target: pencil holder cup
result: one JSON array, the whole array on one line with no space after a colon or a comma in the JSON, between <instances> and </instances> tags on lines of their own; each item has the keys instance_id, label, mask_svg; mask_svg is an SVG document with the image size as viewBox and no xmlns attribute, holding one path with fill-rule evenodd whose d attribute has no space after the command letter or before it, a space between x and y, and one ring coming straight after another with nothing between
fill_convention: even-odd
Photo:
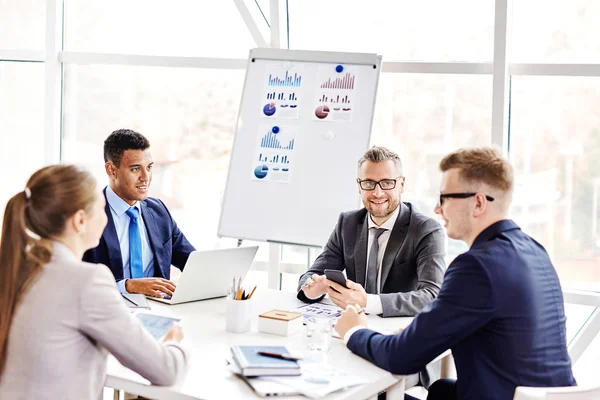
<instances>
[{"instance_id":1,"label":"pencil holder cup","mask_svg":"<svg viewBox=\"0 0 600 400\"><path fill-rule=\"evenodd\" d=\"M235 300L228 297L226 300L226 308L225 312L226 316L226 331L230 332L239 333L249 332L251 326L251 322L253 315L252 309L253 303L253 299L243 300Z\"/></svg>"}]
</instances>

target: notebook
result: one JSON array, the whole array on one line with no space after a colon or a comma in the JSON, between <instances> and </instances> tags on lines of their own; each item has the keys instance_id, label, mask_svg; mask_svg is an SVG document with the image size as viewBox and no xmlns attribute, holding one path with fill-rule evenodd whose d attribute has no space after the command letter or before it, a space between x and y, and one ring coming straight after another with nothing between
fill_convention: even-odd
<instances>
[{"instance_id":1,"label":"notebook","mask_svg":"<svg viewBox=\"0 0 600 400\"><path fill-rule=\"evenodd\" d=\"M258 351L265 351L277 353L288 353L287 349L282 346L232 346L231 349L234 359L241 371L241 374L245 376L280 376L301 375L300 366L297 361L286 360L268 357L257 354Z\"/></svg>"},{"instance_id":2,"label":"notebook","mask_svg":"<svg viewBox=\"0 0 600 400\"><path fill-rule=\"evenodd\" d=\"M263 397L286 396L299 395L300 393L295 389L287 385L281 383L265 380L272 377L246 377L242 375L240 370L235 361L231 360L227 360L228 364L228 369L233 373L239 376L251 387L258 396Z\"/></svg>"}]
</instances>

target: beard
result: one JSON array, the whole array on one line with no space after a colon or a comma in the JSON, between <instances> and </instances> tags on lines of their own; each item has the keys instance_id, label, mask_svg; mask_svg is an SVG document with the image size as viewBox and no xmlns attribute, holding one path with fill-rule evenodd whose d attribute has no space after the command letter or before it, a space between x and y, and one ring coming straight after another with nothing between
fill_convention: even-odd
<instances>
[{"instance_id":1,"label":"beard","mask_svg":"<svg viewBox=\"0 0 600 400\"><path fill-rule=\"evenodd\" d=\"M388 216L394 212L399 206L400 198L396 198L388 197L388 206L384 210L376 211L373 209L372 205L369 200L363 200L363 204L372 216L378 218L384 218Z\"/></svg>"}]
</instances>

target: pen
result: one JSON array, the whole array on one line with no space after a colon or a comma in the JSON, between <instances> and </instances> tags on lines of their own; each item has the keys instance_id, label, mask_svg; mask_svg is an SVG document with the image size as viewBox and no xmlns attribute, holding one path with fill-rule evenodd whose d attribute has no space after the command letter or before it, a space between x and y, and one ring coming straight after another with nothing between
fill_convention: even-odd
<instances>
[{"instance_id":1,"label":"pen","mask_svg":"<svg viewBox=\"0 0 600 400\"><path fill-rule=\"evenodd\" d=\"M301 360L304 358L301 356L296 356L289 354L276 353L272 352L262 351L257 351L257 354L268 357L281 359L295 361Z\"/></svg>"},{"instance_id":2,"label":"pen","mask_svg":"<svg viewBox=\"0 0 600 400\"><path fill-rule=\"evenodd\" d=\"M361 308L358 312L358 314L364 314L365 313L365 309L363 308Z\"/></svg>"},{"instance_id":3,"label":"pen","mask_svg":"<svg viewBox=\"0 0 600 400\"><path fill-rule=\"evenodd\" d=\"M126 294L121 293L122 297L124 298L131 303L137 307L139 306L138 304L125 295Z\"/></svg>"}]
</instances>

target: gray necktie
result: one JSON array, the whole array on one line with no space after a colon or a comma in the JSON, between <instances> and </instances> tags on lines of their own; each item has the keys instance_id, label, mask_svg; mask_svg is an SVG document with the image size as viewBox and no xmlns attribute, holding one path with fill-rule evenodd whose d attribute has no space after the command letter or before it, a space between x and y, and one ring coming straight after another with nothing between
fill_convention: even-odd
<instances>
[{"instance_id":1,"label":"gray necktie","mask_svg":"<svg viewBox=\"0 0 600 400\"><path fill-rule=\"evenodd\" d=\"M367 265L367 271L366 292L370 294L377 294L377 282L378 270L377 265L379 246L378 240L381 235L386 231L386 229L376 228L370 228L373 232L373 239L370 250Z\"/></svg>"}]
</instances>

